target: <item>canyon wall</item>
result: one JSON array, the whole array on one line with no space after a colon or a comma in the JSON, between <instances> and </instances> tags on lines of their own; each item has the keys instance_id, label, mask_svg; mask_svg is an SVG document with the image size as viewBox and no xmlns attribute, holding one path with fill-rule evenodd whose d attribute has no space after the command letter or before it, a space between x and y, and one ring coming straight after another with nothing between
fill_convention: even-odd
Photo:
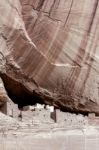
<instances>
[{"instance_id":1,"label":"canyon wall","mask_svg":"<svg viewBox=\"0 0 99 150\"><path fill-rule=\"evenodd\" d=\"M94 112L99 115L99 70L98 66L99 62L99 7L99 1L97 0L54 0L4 0L0 0L0 76L3 81L4 85L9 97L16 103L21 107L28 104L34 104L37 102L52 105L65 111L77 112L84 113Z\"/></svg>"}]
</instances>

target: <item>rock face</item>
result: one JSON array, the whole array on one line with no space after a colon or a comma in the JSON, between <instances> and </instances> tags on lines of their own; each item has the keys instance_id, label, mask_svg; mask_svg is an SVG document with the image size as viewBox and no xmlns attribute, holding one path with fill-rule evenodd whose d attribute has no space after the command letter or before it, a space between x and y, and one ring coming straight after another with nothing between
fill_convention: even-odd
<instances>
[{"instance_id":1,"label":"rock face","mask_svg":"<svg viewBox=\"0 0 99 150\"><path fill-rule=\"evenodd\" d=\"M99 115L99 112L99 70L98 66L99 62L99 16L99 0L78 0L34 0L0 0L0 76L4 83L6 89L11 99L21 107L28 104L34 104L38 102L47 104L52 105L65 111L78 112L83 113L94 112Z\"/></svg>"},{"instance_id":2,"label":"rock face","mask_svg":"<svg viewBox=\"0 0 99 150\"><path fill-rule=\"evenodd\" d=\"M3 84L2 79L0 79L0 106L7 102L8 98L6 91Z\"/></svg>"}]
</instances>

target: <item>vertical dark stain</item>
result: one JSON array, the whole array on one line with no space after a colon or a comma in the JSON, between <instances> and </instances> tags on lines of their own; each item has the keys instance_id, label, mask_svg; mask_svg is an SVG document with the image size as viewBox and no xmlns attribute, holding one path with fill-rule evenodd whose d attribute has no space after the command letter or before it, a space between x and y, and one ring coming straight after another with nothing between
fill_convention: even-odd
<instances>
[{"instance_id":1,"label":"vertical dark stain","mask_svg":"<svg viewBox=\"0 0 99 150\"><path fill-rule=\"evenodd\" d=\"M53 0L53 2L49 12L49 16L50 16L55 4L56 0Z\"/></svg>"},{"instance_id":2,"label":"vertical dark stain","mask_svg":"<svg viewBox=\"0 0 99 150\"><path fill-rule=\"evenodd\" d=\"M39 0L37 8L38 11L42 8L45 1L46 0Z\"/></svg>"},{"instance_id":3,"label":"vertical dark stain","mask_svg":"<svg viewBox=\"0 0 99 150\"><path fill-rule=\"evenodd\" d=\"M67 92L68 94L72 94L72 92L74 88L76 82L78 78L81 71L81 67L83 59L85 55L85 49L87 45L87 41L88 39L87 34L85 34L80 45L80 49L78 50L78 54L76 55L75 62L73 62L72 64L74 67L75 63L76 62L80 64L79 65L77 68L72 68L66 80L65 80L67 88ZM81 56L81 57L79 60L79 56ZM84 49L82 49L83 46Z\"/></svg>"},{"instance_id":4,"label":"vertical dark stain","mask_svg":"<svg viewBox=\"0 0 99 150\"><path fill-rule=\"evenodd\" d=\"M94 40L95 36L98 36L96 35L98 31L98 23L94 31L94 35L93 40L90 46L90 51L93 44L94 43L96 43L93 49L92 55L91 57L89 52L86 58L85 63L87 60L88 64L88 68L86 76L83 82L82 88L80 89L80 93L84 94L83 93L85 88L85 85L89 77L91 69L92 69L92 66L94 62L94 58L96 51L97 44L99 39L99 35L96 40ZM90 28L89 27L91 33L92 25L93 24L95 19L96 19L97 15L97 13L96 15L98 7L99 1L99 0L97 0L94 11L94 17L92 18L92 22Z\"/></svg>"},{"instance_id":5,"label":"vertical dark stain","mask_svg":"<svg viewBox=\"0 0 99 150\"><path fill-rule=\"evenodd\" d=\"M85 79L84 79L82 87L80 90L80 94L81 92L83 94L85 87L85 85L89 77L91 69L92 69L92 66L94 62L95 52L96 54L96 49L99 38L99 36L96 41L92 41L96 43L93 50L92 56L90 56L90 54L87 55L86 60L88 63L88 67ZM91 50L91 47L90 48Z\"/></svg>"},{"instance_id":6,"label":"vertical dark stain","mask_svg":"<svg viewBox=\"0 0 99 150\"><path fill-rule=\"evenodd\" d=\"M73 2L75 1L71 0L71 2L68 14L65 21L64 26L65 27L68 21L71 11L73 4Z\"/></svg>"},{"instance_id":7,"label":"vertical dark stain","mask_svg":"<svg viewBox=\"0 0 99 150\"><path fill-rule=\"evenodd\" d=\"M92 18L91 23L89 25L89 29L87 33L86 32L83 38L81 43L80 48L78 51L78 53L75 59L75 62L79 62L79 66L78 67L79 68L71 69L71 70L65 82L66 82L67 89L67 93L72 94L73 94L73 89L74 91L75 84L79 76L81 71L81 67L80 67L79 67L80 65L81 66L85 55L86 51L87 41L88 43L89 37L89 32L91 32L92 25L94 22L95 17L96 15L96 11L98 6L98 2L99 2L98 0L95 5L95 6L93 13L94 11L93 15L94 14ZM89 52L86 53L88 53L86 58L87 61L89 57L90 63L87 73L86 77L83 83L81 91L80 89L79 89L82 93L84 89L84 86L89 76L91 68L93 61L94 60L91 60L90 56L88 56L90 54L91 48L90 48ZM95 49L93 53L94 55L95 53ZM81 59L79 59L79 56L81 56ZM83 46L83 50L82 48ZM74 66L74 63L73 64Z\"/></svg>"},{"instance_id":8,"label":"vertical dark stain","mask_svg":"<svg viewBox=\"0 0 99 150\"><path fill-rule=\"evenodd\" d=\"M95 16L97 11L98 5L99 0L95 0L97 1L95 2L93 11L92 15L92 19L91 19L88 31L90 33L94 20Z\"/></svg>"}]
</instances>

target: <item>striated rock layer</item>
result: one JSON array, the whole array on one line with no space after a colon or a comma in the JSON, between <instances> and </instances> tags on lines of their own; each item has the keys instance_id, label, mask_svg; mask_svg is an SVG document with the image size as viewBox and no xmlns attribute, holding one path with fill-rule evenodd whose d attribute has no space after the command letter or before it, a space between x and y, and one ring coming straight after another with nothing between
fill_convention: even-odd
<instances>
[{"instance_id":1,"label":"striated rock layer","mask_svg":"<svg viewBox=\"0 0 99 150\"><path fill-rule=\"evenodd\" d=\"M99 6L99 1L97 0L54 0L4 0L0 0L0 76L4 83L6 89L11 99L21 107L28 104L34 104L38 102L47 104L52 105L65 111L78 112L83 113L94 112L99 115L99 112L99 70L98 66L99 62Z\"/></svg>"}]
</instances>

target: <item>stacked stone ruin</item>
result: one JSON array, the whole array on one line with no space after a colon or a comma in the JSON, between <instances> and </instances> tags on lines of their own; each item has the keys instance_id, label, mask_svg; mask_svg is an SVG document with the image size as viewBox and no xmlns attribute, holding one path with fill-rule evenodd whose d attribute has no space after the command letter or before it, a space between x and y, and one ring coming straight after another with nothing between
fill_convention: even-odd
<instances>
[{"instance_id":1,"label":"stacked stone ruin","mask_svg":"<svg viewBox=\"0 0 99 150\"><path fill-rule=\"evenodd\" d=\"M19 110L17 105L15 104L10 100L5 104L5 109L1 109L2 112L11 117L23 122L29 122L33 124L48 123L53 123L58 125L62 127L70 127L68 126L78 127L87 126L88 124L92 125L93 123L95 124L99 124L99 117L96 117L94 113L90 113L88 116L84 116L80 114L79 115L70 113L68 112L63 112L58 109L53 109L53 113L50 109L49 110L50 106L44 107L46 106L38 104L35 106L27 106L22 109L24 110Z\"/></svg>"}]
</instances>

